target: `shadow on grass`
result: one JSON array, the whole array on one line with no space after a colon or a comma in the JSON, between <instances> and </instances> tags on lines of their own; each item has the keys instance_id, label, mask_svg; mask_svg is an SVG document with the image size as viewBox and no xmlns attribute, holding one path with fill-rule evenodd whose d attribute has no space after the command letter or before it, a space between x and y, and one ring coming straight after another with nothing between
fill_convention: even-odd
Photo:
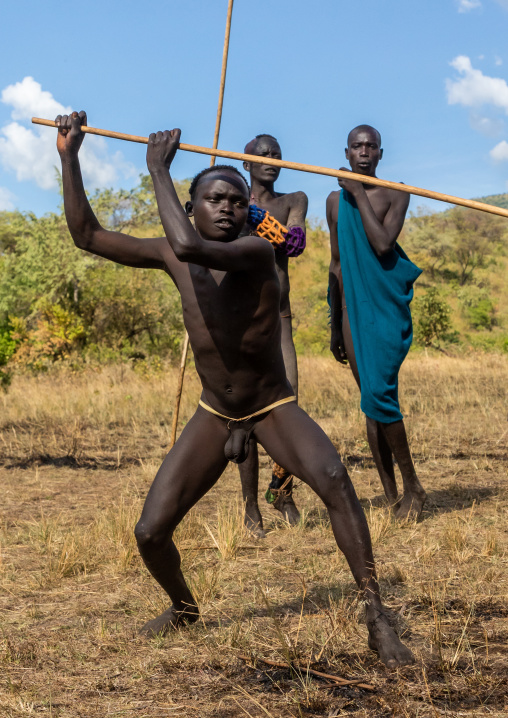
<instances>
[{"instance_id":1,"label":"shadow on grass","mask_svg":"<svg viewBox=\"0 0 508 718\"><path fill-rule=\"evenodd\" d=\"M501 487L495 486L491 487L463 486L456 484L452 484L443 489L431 490L427 492L427 499L420 520L424 520L441 513L445 513L470 508L475 504L479 504L483 502L499 495ZM360 499L360 503L363 509L367 510L371 508L384 508L388 506L386 498L383 494L379 494L371 498L364 498Z\"/></svg>"},{"instance_id":2,"label":"shadow on grass","mask_svg":"<svg viewBox=\"0 0 508 718\"><path fill-rule=\"evenodd\" d=\"M500 487L495 486L491 487L467 486L463 486L456 484L452 484L445 488L429 491L423 513L424 517L434 516L439 513L443 513L470 508L475 504L479 504L488 500L498 495Z\"/></svg>"},{"instance_id":3,"label":"shadow on grass","mask_svg":"<svg viewBox=\"0 0 508 718\"><path fill-rule=\"evenodd\" d=\"M0 461L0 466L9 469L27 469L36 466L53 466L56 468L67 468L83 470L92 470L96 469L116 471L120 468L130 465L139 465L139 458L135 457L120 457L120 458L108 456L101 457L97 456L88 457L83 455L78 457L70 455L66 456L57 456L41 453L39 454L34 454L28 457L3 457Z\"/></svg>"},{"instance_id":4,"label":"shadow on grass","mask_svg":"<svg viewBox=\"0 0 508 718\"><path fill-rule=\"evenodd\" d=\"M375 468L375 464L373 458L369 455L352 454L350 455L341 455L341 459L347 469L354 468Z\"/></svg>"}]
</instances>

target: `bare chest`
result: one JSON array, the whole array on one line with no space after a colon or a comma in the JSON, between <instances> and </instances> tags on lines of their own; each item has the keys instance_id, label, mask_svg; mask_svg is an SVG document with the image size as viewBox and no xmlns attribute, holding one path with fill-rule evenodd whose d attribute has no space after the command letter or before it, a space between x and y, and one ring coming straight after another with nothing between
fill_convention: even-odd
<instances>
[{"instance_id":1,"label":"bare chest","mask_svg":"<svg viewBox=\"0 0 508 718\"><path fill-rule=\"evenodd\" d=\"M285 194L284 196L274 198L269 200L265 200L260 203L256 202L254 197L250 200L261 208L267 211L279 222L285 226L288 222L290 210L290 204Z\"/></svg>"},{"instance_id":2,"label":"bare chest","mask_svg":"<svg viewBox=\"0 0 508 718\"><path fill-rule=\"evenodd\" d=\"M189 265L189 275L181 291L184 319L193 344L215 349L220 352L223 347L239 347L245 339L256 333L262 334L269 329L273 316L277 317L280 290L276 273L271 277L263 278L248 272L215 272L206 268Z\"/></svg>"}]
</instances>

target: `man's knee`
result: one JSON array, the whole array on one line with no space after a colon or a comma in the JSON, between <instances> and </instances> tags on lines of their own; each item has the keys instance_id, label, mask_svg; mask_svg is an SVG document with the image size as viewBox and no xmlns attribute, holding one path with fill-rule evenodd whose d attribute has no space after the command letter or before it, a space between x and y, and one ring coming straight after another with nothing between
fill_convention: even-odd
<instances>
[{"instance_id":1,"label":"man's knee","mask_svg":"<svg viewBox=\"0 0 508 718\"><path fill-rule=\"evenodd\" d=\"M134 532L137 544L140 549L145 548L151 548L155 549L164 547L171 540L174 529L166 522L156 522L142 517L135 526Z\"/></svg>"},{"instance_id":2,"label":"man's knee","mask_svg":"<svg viewBox=\"0 0 508 718\"><path fill-rule=\"evenodd\" d=\"M331 502L336 498L343 499L353 490L352 484L346 469L339 459L325 465L319 476L320 491L323 499L326 503Z\"/></svg>"}]
</instances>

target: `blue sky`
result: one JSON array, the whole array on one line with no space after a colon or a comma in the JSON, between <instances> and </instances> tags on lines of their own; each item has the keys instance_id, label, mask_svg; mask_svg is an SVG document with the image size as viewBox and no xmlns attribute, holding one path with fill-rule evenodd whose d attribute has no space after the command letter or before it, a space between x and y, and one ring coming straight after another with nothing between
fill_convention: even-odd
<instances>
[{"instance_id":1,"label":"blue sky","mask_svg":"<svg viewBox=\"0 0 508 718\"><path fill-rule=\"evenodd\" d=\"M371 123L381 131L385 153L377 176L460 196L473 197L508 191L508 0L240 0L235 0L224 108L219 147L239 152L254 135L265 131L279 138L285 159L335 167L344 165L343 152L347 132L358 123ZM61 107L87 110L91 125L140 135L180 125L183 142L210 146L213 139L227 5L227 0L96 1L20 0L3 4L0 28L0 209L32 210L38 214L54 210L59 202L53 167L58 164L53 129L35 128L28 119L34 114L52 118ZM86 186L130 187L145 168L144 146L87 137L83 163ZM309 215L323 218L326 195L337 186L333 179L283 170L277 185L279 191L305 190L310 197ZM206 157L181 152L174 162L174 177L189 178L209 163ZM424 204L438 210L443 205L414 197L411 208Z\"/></svg>"}]
</instances>

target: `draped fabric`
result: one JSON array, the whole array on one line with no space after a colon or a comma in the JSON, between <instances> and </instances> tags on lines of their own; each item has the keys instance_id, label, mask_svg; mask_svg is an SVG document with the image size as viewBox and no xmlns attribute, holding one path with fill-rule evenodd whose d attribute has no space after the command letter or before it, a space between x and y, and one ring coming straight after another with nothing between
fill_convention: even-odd
<instances>
[{"instance_id":1,"label":"draped fabric","mask_svg":"<svg viewBox=\"0 0 508 718\"><path fill-rule=\"evenodd\" d=\"M339 202L338 227L338 240L345 298L361 386L361 409L368 417L383 423L392 423L402 419L398 398L398 371L409 350L413 336L410 303L413 297L413 285L422 270L412 263L399 245L386 255L378 257L368 241L354 196L342 189Z\"/></svg>"}]
</instances>

